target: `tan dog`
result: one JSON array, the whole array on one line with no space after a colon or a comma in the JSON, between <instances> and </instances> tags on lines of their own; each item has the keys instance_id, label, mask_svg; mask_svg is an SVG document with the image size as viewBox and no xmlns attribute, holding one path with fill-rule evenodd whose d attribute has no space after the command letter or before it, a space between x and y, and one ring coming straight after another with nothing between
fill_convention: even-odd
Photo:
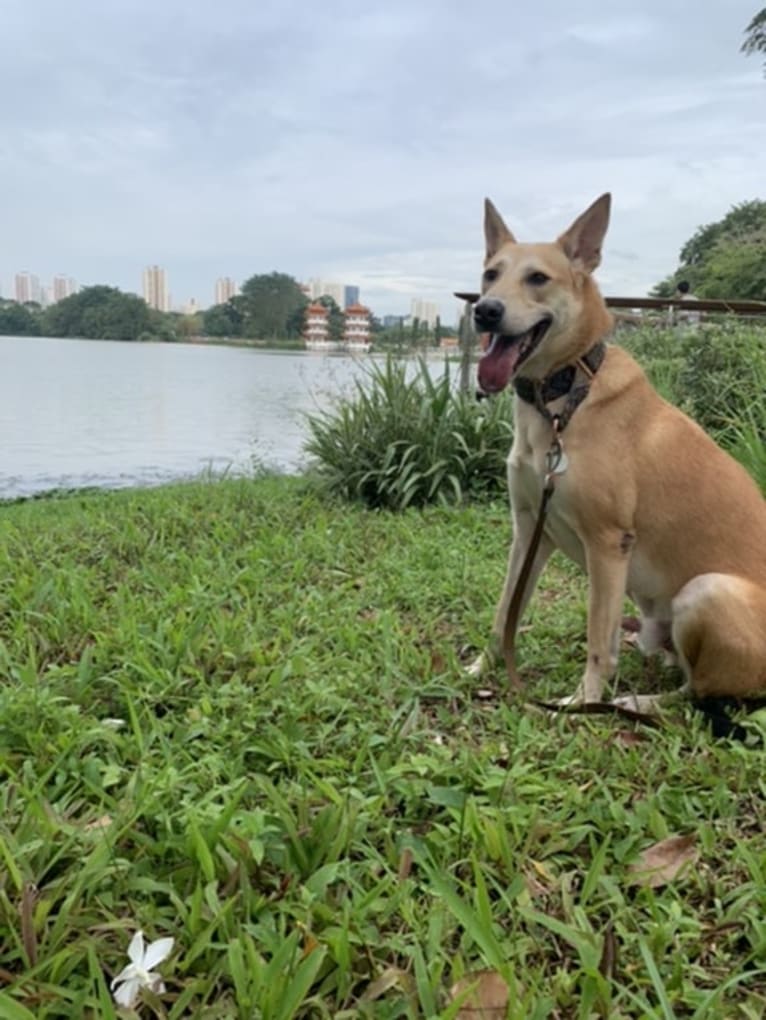
<instances>
[{"instance_id":1,"label":"tan dog","mask_svg":"<svg viewBox=\"0 0 766 1020\"><path fill-rule=\"evenodd\" d=\"M493 333L491 346L478 365L479 387L489 395L512 382L525 399L516 397L514 441L507 464L514 537L505 584L497 609L490 647L471 668L478 675L498 660L508 606L535 523L553 430L549 418L566 408L572 389L582 385L587 395L575 409L562 435L565 457L522 605L526 604L548 556L557 547L588 572L587 664L573 701L597 702L617 665L624 597L627 593L640 609L642 621L638 644L647 655L671 640L694 699L729 697L744 699L766 695L766 503L749 475L685 415L659 397L636 362L619 347L598 344L609 335L613 322L591 274L598 265L609 218L610 195L600 197L554 244L518 244L489 200L485 209L486 257L481 296L474 308L477 329ZM656 707L656 697L622 698L621 704L646 711ZM586 376L602 354L589 387Z\"/></svg>"}]
</instances>

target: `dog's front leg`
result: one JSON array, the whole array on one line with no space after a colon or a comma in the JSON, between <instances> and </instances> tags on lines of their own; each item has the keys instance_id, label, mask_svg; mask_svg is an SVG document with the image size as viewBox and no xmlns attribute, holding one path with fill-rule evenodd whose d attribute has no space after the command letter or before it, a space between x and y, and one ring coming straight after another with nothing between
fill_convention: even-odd
<instances>
[{"instance_id":1,"label":"dog's front leg","mask_svg":"<svg viewBox=\"0 0 766 1020\"><path fill-rule=\"evenodd\" d=\"M589 601L587 635L587 662L582 681L575 700L590 702L601 700L604 685L617 668L617 651L615 636L619 631L628 573L629 558L620 546L619 539L616 543L600 542L596 545L588 544L586 553L589 584Z\"/></svg>"},{"instance_id":2,"label":"dog's front leg","mask_svg":"<svg viewBox=\"0 0 766 1020\"><path fill-rule=\"evenodd\" d=\"M503 588L496 610L489 643L485 651L481 653L468 668L470 675L478 677L486 673L503 660L502 645L506 620L511 599L528 549L531 541L536 521L536 514L528 508L513 512L513 536ZM543 533L523 597L519 614L519 621L522 617L541 572L554 548L553 542Z\"/></svg>"}]
</instances>

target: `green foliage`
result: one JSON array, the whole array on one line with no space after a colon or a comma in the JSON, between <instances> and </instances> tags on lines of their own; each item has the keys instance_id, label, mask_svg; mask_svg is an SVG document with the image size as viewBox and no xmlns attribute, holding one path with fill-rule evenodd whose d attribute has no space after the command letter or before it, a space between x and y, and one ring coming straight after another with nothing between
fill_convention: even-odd
<instances>
[{"instance_id":1,"label":"green foliage","mask_svg":"<svg viewBox=\"0 0 766 1020\"><path fill-rule=\"evenodd\" d=\"M766 441L766 405L763 396L766 391L766 327L733 318L690 328L647 327L622 331L618 342L633 353L661 395L690 415L720 443L731 450L759 480L766 492L766 477L760 473L759 460L752 451Z\"/></svg>"},{"instance_id":2,"label":"green foliage","mask_svg":"<svg viewBox=\"0 0 766 1020\"><path fill-rule=\"evenodd\" d=\"M202 329L207 336L222 337L238 337L242 335L243 321L242 300L237 296L224 303L212 306L203 312L202 319Z\"/></svg>"},{"instance_id":3,"label":"green foliage","mask_svg":"<svg viewBox=\"0 0 766 1020\"><path fill-rule=\"evenodd\" d=\"M53 336L119 340L136 340L143 334L153 335L157 322L144 300L135 295L124 293L116 288L99 285L85 288L63 299L44 311L43 320L45 334Z\"/></svg>"},{"instance_id":4,"label":"green foliage","mask_svg":"<svg viewBox=\"0 0 766 1020\"><path fill-rule=\"evenodd\" d=\"M750 55L755 53L766 54L766 8L763 8L755 15L745 30L746 34L746 38L741 48L745 54ZM766 72L766 64L764 64L764 69Z\"/></svg>"},{"instance_id":5,"label":"green foliage","mask_svg":"<svg viewBox=\"0 0 766 1020\"><path fill-rule=\"evenodd\" d=\"M269 274L254 275L242 285L239 305L243 318L242 335L262 339L288 339L300 336L303 325L303 315L307 302L307 298L293 277L283 273L273 272Z\"/></svg>"},{"instance_id":6,"label":"green foliage","mask_svg":"<svg viewBox=\"0 0 766 1020\"><path fill-rule=\"evenodd\" d=\"M323 295L318 298L317 303L322 305L329 310L328 321L328 329L329 339L334 342L338 342L342 340L345 326L345 320L343 312L340 308L335 300L329 295Z\"/></svg>"},{"instance_id":7,"label":"green foliage","mask_svg":"<svg viewBox=\"0 0 766 1020\"><path fill-rule=\"evenodd\" d=\"M353 396L340 399L332 410L308 417L310 436L306 447L324 484L330 491L346 499L358 500L370 507L398 510L434 502L443 504L478 497L496 496L506 491L504 464L511 445L511 401L508 395L478 404L473 396L454 391L447 366L443 375L434 382L425 363L421 362L413 376L408 379L408 364L389 357L383 365L374 365L365 379L356 381Z\"/></svg>"},{"instance_id":8,"label":"green foliage","mask_svg":"<svg viewBox=\"0 0 766 1020\"><path fill-rule=\"evenodd\" d=\"M696 291L698 297L730 299L734 297L741 299L766 300L766 225L760 232L736 241L720 241L713 247L704 265L704 272L699 281Z\"/></svg>"},{"instance_id":9,"label":"green foliage","mask_svg":"<svg viewBox=\"0 0 766 1020\"><path fill-rule=\"evenodd\" d=\"M42 331L39 306L32 306L18 303L14 301L8 301L0 300L0 335L25 336L39 335Z\"/></svg>"},{"instance_id":10,"label":"green foliage","mask_svg":"<svg viewBox=\"0 0 766 1020\"><path fill-rule=\"evenodd\" d=\"M607 717L539 715L506 696L501 672L483 682L481 697L462 671L457 649L485 640L504 570L509 517L505 503L383 514L322 501L299 480L266 478L44 500L0 508L0 956L0 1017L27 1020L115 1019L108 983L125 964L130 935L140 926L148 939L175 937L173 955L159 967L167 989L135 1015L180 1020L412 1020L454 1016L445 991L471 971L494 966L515 986L508 1018L754 1018L763 1016L766 885L762 754L711 742L692 713L678 707L660 731L637 730ZM547 699L571 693L584 656L585 588L579 574L555 556L546 569L519 643L520 665L534 695ZM660 891L630 886L630 867L647 847L675 833L693 833L698 861ZM622 651L620 691L677 685L678 676L649 670L635 650Z\"/></svg>"},{"instance_id":11,"label":"green foliage","mask_svg":"<svg viewBox=\"0 0 766 1020\"><path fill-rule=\"evenodd\" d=\"M652 292L657 296L671 296L679 279L688 280L695 295L701 297L729 299L766 299L766 201L754 200L734 206L722 220L699 227L681 249L678 268L674 274L656 285Z\"/></svg>"},{"instance_id":12,"label":"green foliage","mask_svg":"<svg viewBox=\"0 0 766 1020\"><path fill-rule=\"evenodd\" d=\"M766 331L755 329L731 319L719 325L704 325L699 329L684 331L681 340L682 366L678 376L678 395L681 404L705 429L726 444L728 430L738 422L742 421L753 406L762 403L766 389Z\"/></svg>"}]
</instances>

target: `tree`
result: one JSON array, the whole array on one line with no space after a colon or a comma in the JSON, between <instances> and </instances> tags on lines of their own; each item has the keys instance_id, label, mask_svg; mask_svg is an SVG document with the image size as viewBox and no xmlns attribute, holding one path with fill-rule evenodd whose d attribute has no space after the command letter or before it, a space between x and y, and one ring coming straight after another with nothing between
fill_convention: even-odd
<instances>
[{"instance_id":1,"label":"tree","mask_svg":"<svg viewBox=\"0 0 766 1020\"><path fill-rule=\"evenodd\" d=\"M40 334L41 330L39 314L36 314L34 309L24 304L20 304L14 301L0 301L0 335L27 336Z\"/></svg>"},{"instance_id":2,"label":"tree","mask_svg":"<svg viewBox=\"0 0 766 1020\"><path fill-rule=\"evenodd\" d=\"M318 303L329 309L328 324L328 336L331 341L337 343L343 339L345 324L344 314L334 299L328 295L323 295L318 298Z\"/></svg>"},{"instance_id":3,"label":"tree","mask_svg":"<svg viewBox=\"0 0 766 1020\"><path fill-rule=\"evenodd\" d=\"M700 297L731 299L735 297L744 300L766 300L766 235L761 235L760 240L754 238L746 242L722 244L716 245L705 265L705 276L697 286L696 295Z\"/></svg>"},{"instance_id":4,"label":"tree","mask_svg":"<svg viewBox=\"0 0 766 1020\"><path fill-rule=\"evenodd\" d=\"M411 324L411 339L413 346L417 346L420 338L421 330L421 323L419 317L413 316Z\"/></svg>"},{"instance_id":5,"label":"tree","mask_svg":"<svg viewBox=\"0 0 766 1020\"><path fill-rule=\"evenodd\" d=\"M722 220L699 227L681 249L678 269L670 276L656 285L651 292L656 296L665 297L673 295L678 280L687 279L695 296L713 298L766 300L766 205L765 201L753 200L734 206Z\"/></svg>"},{"instance_id":6,"label":"tree","mask_svg":"<svg viewBox=\"0 0 766 1020\"><path fill-rule=\"evenodd\" d=\"M242 285L241 301L243 313L243 335L262 339L300 337L307 299L297 282L287 274L274 272L252 276Z\"/></svg>"},{"instance_id":7,"label":"tree","mask_svg":"<svg viewBox=\"0 0 766 1020\"><path fill-rule=\"evenodd\" d=\"M157 321L153 322L151 311L144 300L133 294L128 294L112 287L99 285L86 288L54 304L43 312L43 328L47 335L66 337L77 337L122 340L135 340L143 335L156 336Z\"/></svg>"},{"instance_id":8,"label":"tree","mask_svg":"<svg viewBox=\"0 0 766 1020\"><path fill-rule=\"evenodd\" d=\"M441 320L439 316L437 316L435 321L434 332L434 346L439 347L441 340L444 335Z\"/></svg>"},{"instance_id":9,"label":"tree","mask_svg":"<svg viewBox=\"0 0 766 1020\"><path fill-rule=\"evenodd\" d=\"M740 49L747 55L751 55L755 53L761 53L766 54L766 8L763 9L755 15L746 29L746 38ZM764 73L766 73L766 61L764 64Z\"/></svg>"},{"instance_id":10,"label":"tree","mask_svg":"<svg viewBox=\"0 0 766 1020\"><path fill-rule=\"evenodd\" d=\"M243 315L236 298L232 298L227 302L209 307L202 315L202 329L206 336L225 337L237 337L242 335Z\"/></svg>"}]
</instances>

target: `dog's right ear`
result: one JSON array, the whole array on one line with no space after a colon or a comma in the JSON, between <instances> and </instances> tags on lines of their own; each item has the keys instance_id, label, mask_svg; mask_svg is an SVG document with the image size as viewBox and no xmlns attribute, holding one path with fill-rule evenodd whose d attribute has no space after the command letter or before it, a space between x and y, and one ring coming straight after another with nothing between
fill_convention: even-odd
<instances>
[{"instance_id":1,"label":"dog's right ear","mask_svg":"<svg viewBox=\"0 0 766 1020\"><path fill-rule=\"evenodd\" d=\"M590 274L598 267L601 259L601 248L609 223L611 200L611 193L605 193L592 203L590 207L576 219L566 232L559 237L557 242L563 249L570 261L578 268Z\"/></svg>"},{"instance_id":2,"label":"dog's right ear","mask_svg":"<svg viewBox=\"0 0 766 1020\"><path fill-rule=\"evenodd\" d=\"M486 258L490 259L505 243L516 243L516 239L507 227L499 213L491 201L485 197L485 211L484 224L486 247Z\"/></svg>"}]
</instances>

